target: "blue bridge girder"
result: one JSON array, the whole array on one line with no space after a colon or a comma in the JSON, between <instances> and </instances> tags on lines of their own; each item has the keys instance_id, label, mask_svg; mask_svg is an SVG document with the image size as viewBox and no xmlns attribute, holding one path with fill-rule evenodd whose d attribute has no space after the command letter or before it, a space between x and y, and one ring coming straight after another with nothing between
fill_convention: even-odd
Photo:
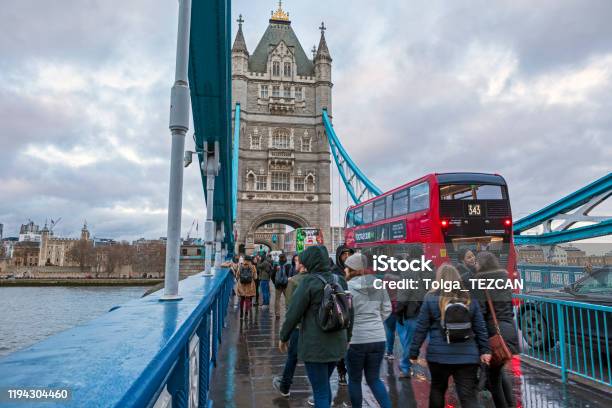
<instances>
[{"instance_id":1,"label":"blue bridge girder","mask_svg":"<svg viewBox=\"0 0 612 408\"><path fill-rule=\"evenodd\" d=\"M201 169L206 156L215 151L215 144L218 144L218 157L220 168L214 184L213 221L222 222L224 227L224 240L229 250L233 249L233 223L234 219L233 198L233 166L231 124L231 55L230 51L231 31L231 0L198 0L193 2L191 14L191 25L189 59L189 78L194 126L194 137ZM207 172L201 170L201 175L206 200Z\"/></svg>"},{"instance_id":2,"label":"blue bridge girder","mask_svg":"<svg viewBox=\"0 0 612 408\"><path fill-rule=\"evenodd\" d=\"M612 216L590 216L589 212L598 205L612 195L612 172L603 177L538 211L515 222L513 227L515 244L552 245L602 236L612 235ZM520 235L524 232L540 225L544 227L543 233L536 235ZM590 222L593 224L572 228L575 224L582 222ZM562 221L560 225L552 227L553 221Z\"/></svg>"},{"instance_id":3,"label":"blue bridge girder","mask_svg":"<svg viewBox=\"0 0 612 408\"><path fill-rule=\"evenodd\" d=\"M325 128L331 153L338 169L339 173L348 192L355 204L359 204L360 202L381 194L383 193L377 186L372 183L353 161L350 156L343 147L335 132L328 115L327 110L323 109L322 113L323 123Z\"/></svg>"}]
</instances>

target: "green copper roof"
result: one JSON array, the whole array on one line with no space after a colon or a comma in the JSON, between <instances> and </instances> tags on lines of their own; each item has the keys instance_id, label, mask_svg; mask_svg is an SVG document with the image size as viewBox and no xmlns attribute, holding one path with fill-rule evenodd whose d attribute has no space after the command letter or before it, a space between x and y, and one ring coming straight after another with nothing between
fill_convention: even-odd
<instances>
[{"instance_id":1,"label":"green copper roof","mask_svg":"<svg viewBox=\"0 0 612 408\"><path fill-rule=\"evenodd\" d=\"M252 72L266 72L268 57L270 46L276 47L283 40L288 47L293 48L297 65L297 74L303 76L310 76L314 75L314 66L312 61L308 58L301 45L294 31L289 23L283 23L271 22L249 60L249 70Z\"/></svg>"}]
</instances>

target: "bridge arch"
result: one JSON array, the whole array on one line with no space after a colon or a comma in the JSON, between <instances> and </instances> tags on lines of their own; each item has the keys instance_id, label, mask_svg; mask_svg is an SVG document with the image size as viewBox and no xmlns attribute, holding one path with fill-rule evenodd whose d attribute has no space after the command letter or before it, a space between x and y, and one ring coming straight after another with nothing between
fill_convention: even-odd
<instances>
[{"instance_id":1,"label":"bridge arch","mask_svg":"<svg viewBox=\"0 0 612 408\"><path fill-rule=\"evenodd\" d=\"M260 227L269 224L280 224L287 225L293 228L308 227L312 224L304 217L295 213L287 211L271 211L257 215L247 224L243 228L239 234L239 238L238 247L239 253L250 253L256 244L263 244L271 248L279 247L282 249L282 241L274 243L270 241L269 237L265 237L266 234L261 232Z\"/></svg>"},{"instance_id":2,"label":"bridge arch","mask_svg":"<svg viewBox=\"0 0 612 408\"><path fill-rule=\"evenodd\" d=\"M288 212L268 212L257 217L251 222L248 229L248 233L251 234L260 227L264 225L273 223L289 225L293 228L308 227L310 226L310 223L303 217L297 214Z\"/></svg>"}]
</instances>

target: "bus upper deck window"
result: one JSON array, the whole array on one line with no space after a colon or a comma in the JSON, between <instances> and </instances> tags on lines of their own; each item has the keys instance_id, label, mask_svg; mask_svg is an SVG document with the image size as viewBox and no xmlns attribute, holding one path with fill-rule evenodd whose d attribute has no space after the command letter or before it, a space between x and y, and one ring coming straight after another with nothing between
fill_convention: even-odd
<instances>
[{"instance_id":1,"label":"bus upper deck window","mask_svg":"<svg viewBox=\"0 0 612 408\"><path fill-rule=\"evenodd\" d=\"M409 206L411 212L414 212L429 209L429 183L425 182L414 186L410 188L410 201Z\"/></svg>"},{"instance_id":2,"label":"bus upper deck window","mask_svg":"<svg viewBox=\"0 0 612 408\"><path fill-rule=\"evenodd\" d=\"M395 193L393 196L393 216L397 216L405 214L408 212L408 189Z\"/></svg>"},{"instance_id":3,"label":"bus upper deck window","mask_svg":"<svg viewBox=\"0 0 612 408\"><path fill-rule=\"evenodd\" d=\"M354 226L358 226L363 224L363 218L362 213L363 215L363 210L361 207L355 210L354 211L354 218L353 223L354 221Z\"/></svg>"},{"instance_id":4,"label":"bus upper deck window","mask_svg":"<svg viewBox=\"0 0 612 408\"><path fill-rule=\"evenodd\" d=\"M373 213L373 221L377 221L385 219L385 198L377 200L378 201L374 202Z\"/></svg>"},{"instance_id":5,"label":"bus upper deck window","mask_svg":"<svg viewBox=\"0 0 612 408\"><path fill-rule=\"evenodd\" d=\"M367 224L372 222L372 217L373 203L367 203L363 208L363 220L364 224Z\"/></svg>"},{"instance_id":6,"label":"bus upper deck window","mask_svg":"<svg viewBox=\"0 0 612 408\"><path fill-rule=\"evenodd\" d=\"M354 211L352 210L347 212L346 221L346 227L350 227L349 228L354 226Z\"/></svg>"}]
</instances>

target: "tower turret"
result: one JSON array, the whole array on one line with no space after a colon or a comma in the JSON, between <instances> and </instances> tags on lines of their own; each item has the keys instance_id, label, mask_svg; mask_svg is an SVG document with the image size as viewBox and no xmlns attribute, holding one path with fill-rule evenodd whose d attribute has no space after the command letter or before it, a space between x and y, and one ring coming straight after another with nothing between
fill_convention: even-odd
<instances>
[{"instance_id":1,"label":"tower turret","mask_svg":"<svg viewBox=\"0 0 612 408\"><path fill-rule=\"evenodd\" d=\"M321 110L326 108L329 114L332 115L332 109L331 90L332 86L331 77L331 67L332 59L325 38L325 32L326 28L324 23L322 22L320 27L321 33L320 41L314 59L316 87L316 109L318 114L320 114Z\"/></svg>"},{"instance_id":2,"label":"tower turret","mask_svg":"<svg viewBox=\"0 0 612 408\"><path fill-rule=\"evenodd\" d=\"M244 37L242 29L243 19L241 14L237 21L239 26L232 49L232 76L233 84L232 88L233 98L232 98L235 103L240 103L244 106L246 105L247 87L247 76L248 70L249 54Z\"/></svg>"}]
</instances>

